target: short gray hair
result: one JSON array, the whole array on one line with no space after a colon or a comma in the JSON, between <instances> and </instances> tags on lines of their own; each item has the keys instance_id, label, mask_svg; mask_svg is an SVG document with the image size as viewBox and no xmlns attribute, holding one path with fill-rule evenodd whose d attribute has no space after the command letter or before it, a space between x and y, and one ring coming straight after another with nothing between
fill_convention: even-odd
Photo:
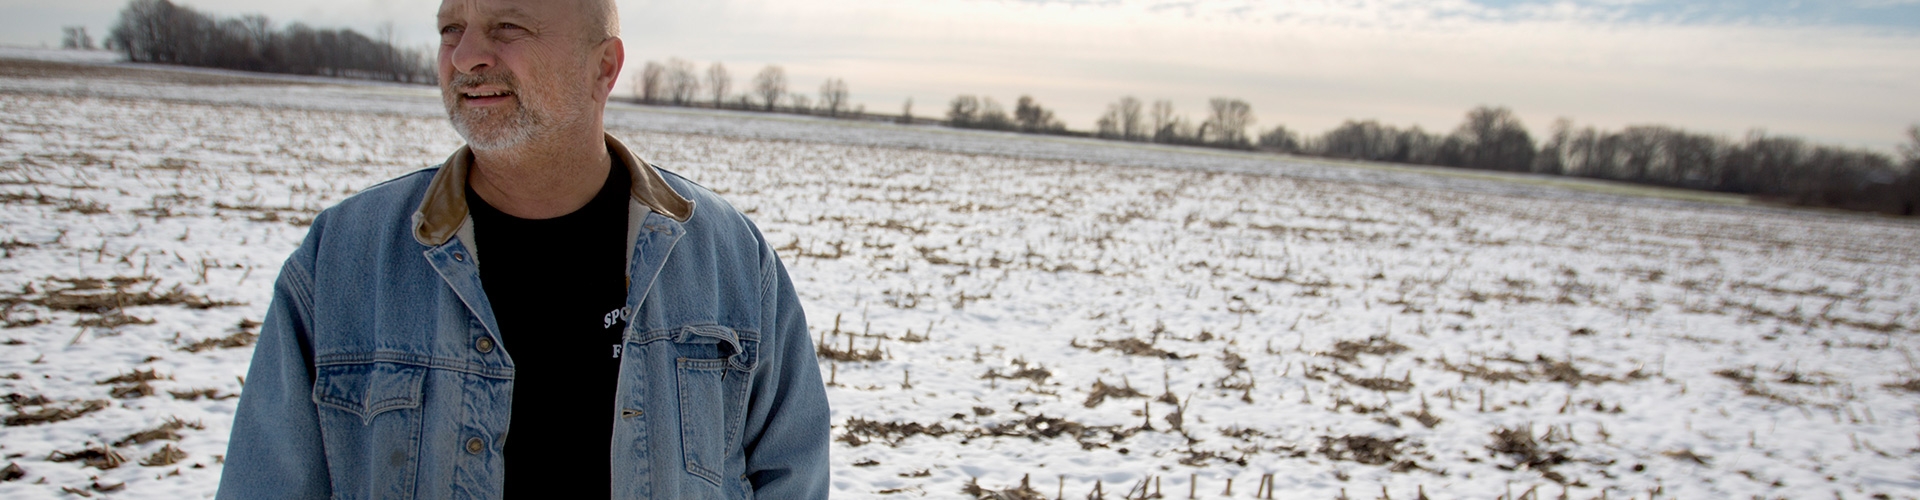
<instances>
[{"instance_id":1,"label":"short gray hair","mask_svg":"<svg viewBox=\"0 0 1920 500\"><path fill-rule=\"evenodd\" d=\"M587 36L590 43L596 43L619 36L620 30L618 11L615 0L581 0L583 9L587 15Z\"/></svg>"}]
</instances>

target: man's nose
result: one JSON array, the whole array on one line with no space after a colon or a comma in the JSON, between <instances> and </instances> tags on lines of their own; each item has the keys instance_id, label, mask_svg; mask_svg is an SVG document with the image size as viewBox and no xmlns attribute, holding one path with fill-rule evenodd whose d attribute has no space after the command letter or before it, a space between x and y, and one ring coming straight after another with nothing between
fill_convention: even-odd
<instances>
[{"instance_id":1,"label":"man's nose","mask_svg":"<svg viewBox=\"0 0 1920 500\"><path fill-rule=\"evenodd\" d=\"M457 72L470 74L479 72L496 63L495 45L480 29L470 29L463 32L452 52L450 61Z\"/></svg>"}]
</instances>

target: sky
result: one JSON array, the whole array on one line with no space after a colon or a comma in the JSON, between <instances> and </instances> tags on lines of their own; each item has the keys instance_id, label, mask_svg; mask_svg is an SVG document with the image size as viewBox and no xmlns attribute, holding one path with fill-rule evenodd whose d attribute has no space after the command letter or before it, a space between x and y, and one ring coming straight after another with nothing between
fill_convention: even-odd
<instances>
[{"instance_id":1,"label":"sky","mask_svg":"<svg viewBox=\"0 0 1920 500\"><path fill-rule=\"evenodd\" d=\"M956 94L987 95L1009 107L1020 95L1031 95L1074 129L1089 130L1108 105L1123 96L1170 101L1189 119L1202 120L1209 98L1242 98L1254 107L1256 133L1277 125L1314 135L1353 119L1450 132L1475 105L1509 106L1538 137L1558 118L1606 129L1656 123L1739 139L1752 129L1892 152L1920 115L1920 0L1308 0L1284 1L1215 0L620 0L628 71L676 56L704 67L717 61L729 67L737 93L746 89L752 74L771 64L785 67L792 91L814 93L826 78L845 79L853 102L872 112L898 113L910 97L916 116L940 116ZM432 19L438 0L181 0L184 4L222 17L261 12L274 20L374 32L389 23L404 42L425 48L435 43ZM106 33L125 0L0 0L0 45L58 45L61 26L84 25L97 37Z\"/></svg>"}]
</instances>

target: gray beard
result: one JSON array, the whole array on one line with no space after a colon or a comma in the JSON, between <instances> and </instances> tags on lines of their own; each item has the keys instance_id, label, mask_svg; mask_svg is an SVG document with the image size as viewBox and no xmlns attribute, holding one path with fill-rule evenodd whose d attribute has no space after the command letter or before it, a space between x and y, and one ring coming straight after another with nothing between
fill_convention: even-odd
<instances>
[{"instance_id":1,"label":"gray beard","mask_svg":"<svg viewBox=\"0 0 1920 500\"><path fill-rule=\"evenodd\" d=\"M531 93L510 76L503 74L488 74L476 75L458 74L442 89L443 101L454 129L475 151L497 151L519 149L535 142L540 138L560 134L578 127L600 109L568 109L565 105L592 102L594 97L586 87L566 87L552 90L561 98L562 105L543 110L529 105L540 101L544 94ZM503 110L482 110L461 107L458 89L484 84L497 84L513 93L514 107Z\"/></svg>"},{"instance_id":2,"label":"gray beard","mask_svg":"<svg viewBox=\"0 0 1920 500\"><path fill-rule=\"evenodd\" d=\"M540 129L551 121L532 112L526 105L528 98L524 91L511 77L502 75L456 75L450 84L442 89L443 101L453 128L475 150L490 151L512 149L528 143ZM461 108L458 89L487 83L502 84L513 92L514 106L506 110L483 110Z\"/></svg>"},{"instance_id":3,"label":"gray beard","mask_svg":"<svg viewBox=\"0 0 1920 500\"><path fill-rule=\"evenodd\" d=\"M516 94L516 106L512 109L499 112L467 109L463 110L451 106L449 110L451 124L458 134L475 150L490 151L512 149L528 143L544 121L532 115L518 100L520 96Z\"/></svg>"}]
</instances>

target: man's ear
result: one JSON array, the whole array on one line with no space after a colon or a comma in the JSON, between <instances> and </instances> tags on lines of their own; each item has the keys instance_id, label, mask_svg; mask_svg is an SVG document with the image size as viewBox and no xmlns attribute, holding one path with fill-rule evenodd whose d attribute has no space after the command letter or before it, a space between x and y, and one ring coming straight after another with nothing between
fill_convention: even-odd
<instances>
[{"instance_id":1,"label":"man's ear","mask_svg":"<svg viewBox=\"0 0 1920 500\"><path fill-rule=\"evenodd\" d=\"M601 42L596 51L596 90L601 101L606 102L611 94L624 66L624 43L619 37L613 37Z\"/></svg>"}]
</instances>

